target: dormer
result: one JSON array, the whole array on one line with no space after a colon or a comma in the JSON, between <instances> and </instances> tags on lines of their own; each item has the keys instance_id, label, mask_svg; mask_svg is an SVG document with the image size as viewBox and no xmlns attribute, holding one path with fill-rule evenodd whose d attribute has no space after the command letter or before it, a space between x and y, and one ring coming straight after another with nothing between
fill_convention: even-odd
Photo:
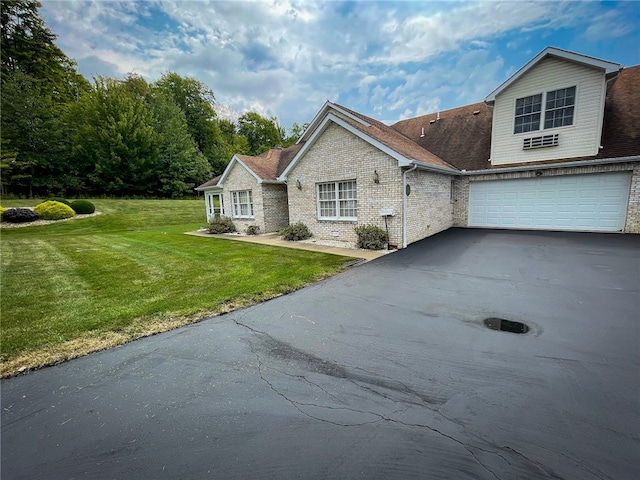
<instances>
[{"instance_id":1,"label":"dormer","mask_svg":"<svg viewBox=\"0 0 640 480\"><path fill-rule=\"evenodd\" d=\"M600 150L607 84L618 75L622 65L551 47L547 47L539 54L485 98L485 102L493 111L491 142L491 165L502 165L593 156Z\"/></svg>"}]
</instances>

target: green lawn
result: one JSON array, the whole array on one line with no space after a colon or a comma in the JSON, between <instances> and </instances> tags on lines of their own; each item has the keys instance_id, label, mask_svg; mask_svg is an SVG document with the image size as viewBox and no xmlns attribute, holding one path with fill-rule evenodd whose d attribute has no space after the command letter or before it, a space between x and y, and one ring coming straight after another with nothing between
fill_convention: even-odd
<instances>
[{"instance_id":1,"label":"green lawn","mask_svg":"<svg viewBox=\"0 0 640 480\"><path fill-rule=\"evenodd\" d=\"M0 230L1 271L1 375L10 375L22 367L31 368L58 361L194 321L205 316L273 297L334 274L342 269L346 258L299 250L287 250L285 255L280 248L219 239L188 236L183 232L197 229L204 221L204 200L113 200L95 199L94 204L101 215L45 225ZM35 205L37 201L12 200L1 202L3 207Z\"/></svg>"}]
</instances>

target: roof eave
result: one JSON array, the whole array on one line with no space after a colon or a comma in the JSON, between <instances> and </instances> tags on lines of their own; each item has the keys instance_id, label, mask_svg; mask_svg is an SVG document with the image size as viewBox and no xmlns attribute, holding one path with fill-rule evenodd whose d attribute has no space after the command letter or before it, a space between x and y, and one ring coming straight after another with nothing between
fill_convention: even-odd
<instances>
[{"instance_id":1,"label":"roof eave","mask_svg":"<svg viewBox=\"0 0 640 480\"><path fill-rule=\"evenodd\" d=\"M624 67L620 64L583 55L554 47L547 47L537 55L488 95L485 99L485 103L489 104L495 102L495 97L507 88L514 83L532 68L544 59L550 56L561 58L570 61L602 69L606 75L614 74L620 71Z\"/></svg>"},{"instance_id":2,"label":"roof eave","mask_svg":"<svg viewBox=\"0 0 640 480\"><path fill-rule=\"evenodd\" d=\"M543 164L525 165L514 167L508 167L467 171L463 170L459 173L464 176L475 175L483 175L501 173L506 173L533 170L547 170L570 167L571 168L585 166L602 165L618 163L631 163L640 161L640 155L623 157L615 157L599 159L585 160Z\"/></svg>"},{"instance_id":3,"label":"roof eave","mask_svg":"<svg viewBox=\"0 0 640 480\"><path fill-rule=\"evenodd\" d=\"M402 161L398 160L398 167L415 167L419 170L423 170L452 175L460 175L461 172L459 170L450 168L427 164L418 160L412 160L406 159Z\"/></svg>"}]
</instances>

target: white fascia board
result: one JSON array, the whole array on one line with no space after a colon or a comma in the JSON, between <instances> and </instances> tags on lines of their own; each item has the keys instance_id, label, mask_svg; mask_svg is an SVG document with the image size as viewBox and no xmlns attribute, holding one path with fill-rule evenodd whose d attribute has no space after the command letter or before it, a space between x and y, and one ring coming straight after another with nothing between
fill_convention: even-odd
<instances>
[{"instance_id":1,"label":"white fascia board","mask_svg":"<svg viewBox=\"0 0 640 480\"><path fill-rule=\"evenodd\" d=\"M305 153L315 142L318 137L327 127L329 122L333 122L395 159L399 162L399 167L402 162L410 163L411 161L394 150L381 143L360 131L330 112L323 120L303 146L288 166L278 178L281 181L286 181L290 170L295 166Z\"/></svg>"},{"instance_id":2,"label":"white fascia board","mask_svg":"<svg viewBox=\"0 0 640 480\"><path fill-rule=\"evenodd\" d=\"M371 124L360 118L344 110L338 106L334 104L331 103L331 108L350 118L355 121L367 127L371 126Z\"/></svg>"},{"instance_id":3,"label":"white fascia board","mask_svg":"<svg viewBox=\"0 0 640 480\"><path fill-rule=\"evenodd\" d=\"M327 100L323 106L314 117L309 126L298 140L296 143L306 139L308 140L318 126L330 110L334 110L365 126L371 126L371 124L344 110L335 104Z\"/></svg>"},{"instance_id":4,"label":"white fascia board","mask_svg":"<svg viewBox=\"0 0 640 480\"><path fill-rule=\"evenodd\" d=\"M331 102L327 100L318 112L314 117L305 131L301 136L296 143L298 143L304 139L312 135L317 126L320 122L326 111Z\"/></svg>"},{"instance_id":5,"label":"white fascia board","mask_svg":"<svg viewBox=\"0 0 640 480\"><path fill-rule=\"evenodd\" d=\"M620 64L607 61L565 50L560 49L553 47L547 47L499 86L486 97L484 101L487 103L491 103L495 101L495 97L515 82L546 57L551 56L593 67L601 69L608 75L617 72L624 67Z\"/></svg>"},{"instance_id":6,"label":"white fascia board","mask_svg":"<svg viewBox=\"0 0 640 480\"><path fill-rule=\"evenodd\" d=\"M241 165L256 179L258 183L262 183L262 179L254 172L243 162L235 154L225 169L218 183L219 185L223 185L226 178L235 164L235 163L239 163Z\"/></svg>"},{"instance_id":7,"label":"white fascia board","mask_svg":"<svg viewBox=\"0 0 640 480\"><path fill-rule=\"evenodd\" d=\"M215 186L210 186L202 188L198 187L197 187L193 190L204 192L214 191L218 190L222 191L222 187L221 187L218 185L213 185Z\"/></svg>"},{"instance_id":8,"label":"white fascia board","mask_svg":"<svg viewBox=\"0 0 640 480\"><path fill-rule=\"evenodd\" d=\"M557 163L531 165L512 167L507 167L484 170L462 171L458 173L465 176L474 175L480 175L526 171L546 170L562 168L569 168L587 166L602 165L618 163L631 163L640 161L640 155L635 156L607 158L592 160L572 161Z\"/></svg>"}]
</instances>

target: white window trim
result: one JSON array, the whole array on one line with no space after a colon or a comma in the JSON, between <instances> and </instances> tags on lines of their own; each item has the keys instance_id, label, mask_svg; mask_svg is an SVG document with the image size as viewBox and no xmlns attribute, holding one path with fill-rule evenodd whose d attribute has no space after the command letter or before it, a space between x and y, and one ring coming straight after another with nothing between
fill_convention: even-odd
<instances>
[{"instance_id":1,"label":"white window trim","mask_svg":"<svg viewBox=\"0 0 640 480\"><path fill-rule=\"evenodd\" d=\"M250 219L254 218L254 208L253 201L252 190L240 190L231 192L232 202L232 218L246 218ZM250 213L249 215L240 215L241 210L240 206L242 205L238 200L240 194L246 192L249 200L248 204Z\"/></svg>"},{"instance_id":2,"label":"white window trim","mask_svg":"<svg viewBox=\"0 0 640 480\"><path fill-rule=\"evenodd\" d=\"M517 100L524 98L526 98L540 94L542 95L540 125L537 130L530 130L525 132L513 133L513 135L525 135L530 134L533 132L542 132L563 129L576 127L577 119L579 84L562 87L546 89L544 91L514 98L512 112L512 132L515 131L516 114L515 113ZM565 125L558 127L545 128L544 126L546 119L546 115L547 111L546 106L547 94L550 92L573 87L577 90L575 92L574 103L573 120L571 125Z\"/></svg>"},{"instance_id":3,"label":"white window trim","mask_svg":"<svg viewBox=\"0 0 640 480\"><path fill-rule=\"evenodd\" d=\"M355 184L356 198L355 197L356 205L356 213L357 211L357 183L356 179L347 179L338 181L320 182L316 184L316 200L317 216L318 220L327 221L348 221L353 222L357 221L357 216L353 217L340 216L339 184L342 183L352 182ZM321 216L320 195L319 191L320 185L326 185L329 184L334 184L335 188L335 210L337 214L336 216Z\"/></svg>"}]
</instances>

